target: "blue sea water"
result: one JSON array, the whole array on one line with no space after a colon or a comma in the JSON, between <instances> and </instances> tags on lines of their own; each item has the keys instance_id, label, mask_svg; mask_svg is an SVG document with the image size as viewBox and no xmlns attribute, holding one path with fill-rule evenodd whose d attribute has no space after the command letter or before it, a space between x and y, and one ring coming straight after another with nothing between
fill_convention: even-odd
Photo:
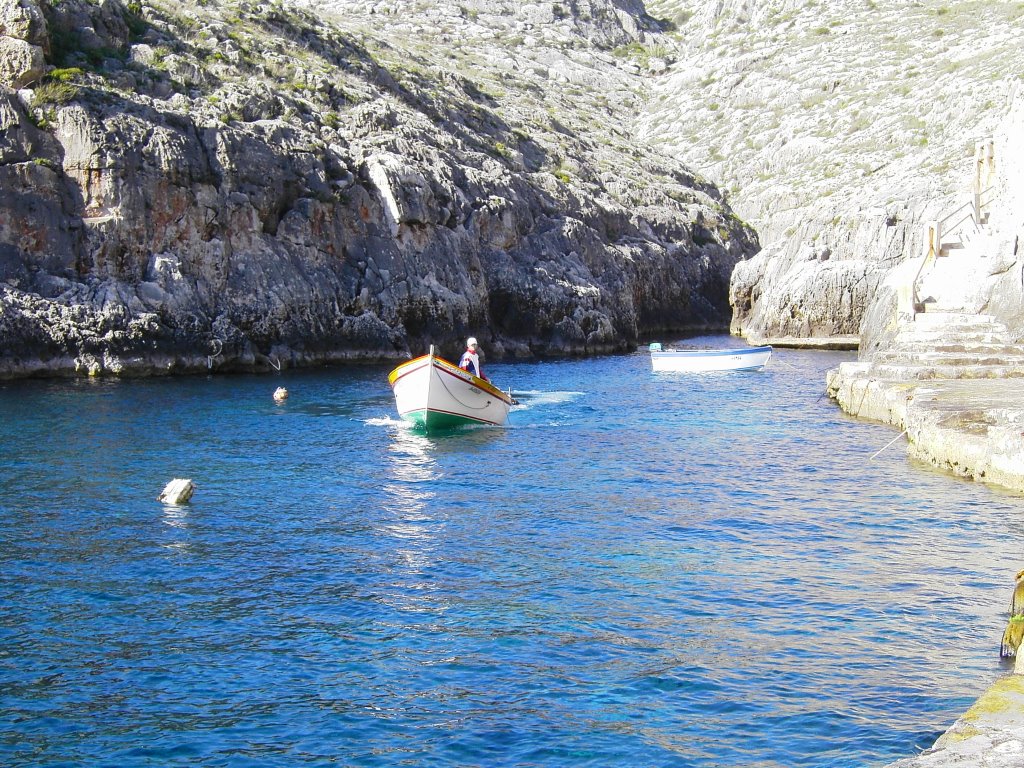
<instances>
[{"instance_id":1,"label":"blue sea water","mask_svg":"<svg viewBox=\"0 0 1024 768\"><path fill-rule=\"evenodd\" d=\"M906 458L902 440L871 459L896 430L847 419L824 395L824 372L853 354L779 349L763 372L701 375L653 374L646 352L610 358L487 365L490 378L519 397L508 426L425 437L397 422L384 366L354 366L260 376L221 376L125 381L27 381L0 383L0 764L7 766L757 766L880 766L925 748L1007 667L997 654L1024 530L1024 498L941 474ZM155 497L172 477L191 477L198 487L188 506L163 506ZM282 405L270 397L279 385L292 393ZM706 337L692 343L729 346L729 338Z\"/></svg>"}]
</instances>

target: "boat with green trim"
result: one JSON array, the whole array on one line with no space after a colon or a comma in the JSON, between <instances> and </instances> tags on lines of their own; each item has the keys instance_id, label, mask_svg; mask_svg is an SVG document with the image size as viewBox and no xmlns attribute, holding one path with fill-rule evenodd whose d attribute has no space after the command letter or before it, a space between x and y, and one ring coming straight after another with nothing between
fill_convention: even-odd
<instances>
[{"instance_id":1,"label":"boat with green trim","mask_svg":"<svg viewBox=\"0 0 1024 768\"><path fill-rule=\"evenodd\" d=\"M426 431L446 430L472 424L501 425L506 423L509 410L516 401L486 380L475 376L435 354L432 346L428 354L403 363L389 373L389 382L395 395L399 416Z\"/></svg>"}]
</instances>

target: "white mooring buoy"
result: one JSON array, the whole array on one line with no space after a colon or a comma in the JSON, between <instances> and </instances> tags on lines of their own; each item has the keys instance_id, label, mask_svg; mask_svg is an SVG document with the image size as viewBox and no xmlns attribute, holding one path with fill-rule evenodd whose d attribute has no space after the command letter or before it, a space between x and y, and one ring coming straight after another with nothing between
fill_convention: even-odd
<instances>
[{"instance_id":1,"label":"white mooring buoy","mask_svg":"<svg viewBox=\"0 0 1024 768\"><path fill-rule=\"evenodd\" d=\"M273 392L273 397L276 402L282 402L288 398L289 394L287 389L283 387L279 387Z\"/></svg>"},{"instance_id":2,"label":"white mooring buoy","mask_svg":"<svg viewBox=\"0 0 1024 768\"><path fill-rule=\"evenodd\" d=\"M166 504L177 505L186 503L192 497L195 487L190 479L185 479L175 478L167 484L157 499Z\"/></svg>"}]
</instances>

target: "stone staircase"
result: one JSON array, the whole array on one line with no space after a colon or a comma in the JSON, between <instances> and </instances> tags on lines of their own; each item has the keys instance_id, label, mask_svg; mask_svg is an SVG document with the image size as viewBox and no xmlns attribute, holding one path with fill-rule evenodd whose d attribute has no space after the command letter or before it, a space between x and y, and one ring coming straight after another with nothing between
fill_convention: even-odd
<instances>
[{"instance_id":1,"label":"stone staircase","mask_svg":"<svg viewBox=\"0 0 1024 768\"><path fill-rule=\"evenodd\" d=\"M972 192L962 204L939 219L928 222L924 227L923 250L912 286L913 312L969 313L982 311L986 300L980 289L988 258L996 246L989 228L990 211L996 191L995 151L992 139L976 142Z\"/></svg>"},{"instance_id":2,"label":"stone staircase","mask_svg":"<svg viewBox=\"0 0 1024 768\"><path fill-rule=\"evenodd\" d=\"M988 257L995 244L985 225L980 224L969 235L965 232L953 243L943 242L939 253L926 271L918 278L917 291L919 298L918 309L930 314L969 313L980 312L985 305L986 297L983 291L984 275L990 261Z\"/></svg>"},{"instance_id":3,"label":"stone staircase","mask_svg":"<svg viewBox=\"0 0 1024 768\"><path fill-rule=\"evenodd\" d=\"M1005 325L990 315L950 311L929 311L917 315L911 322L903 323L887 349L875 351L871 361L873 373L880 378L915 379L1024 378L1024 345L1014 343Z\"/></svg>"},{"instance_id":4,"label":"stone staircase","mask_svg":"<svg viewBox=\"0 0 1024 768\"><path fill-rule=\"evenodd\" d=\"M880 378L917 380L926 379L985 379L1024 378L1024 345L1018 344L1003 323L983 311L989 299L986 281L1000 245L989 228L989 211L995 191L995 153L991 139L976 143L973 191L965 203L942 218L928 223L924 235L924 246L912 287L913 302L904 303L897 332L885 348L876 350L867 361L872 374Z\"/></svg>"},{"instance_id":5,"label":"stone staircase","mask_svg":"<svg viewBox=\"0 0 1024 768\"><path fill-rule=\"evenodd\" d=\"M995 155L990 141L976 144L976 174L970 199L964 205L925 225L920 254L897 265L886 278L885 287L894 298L893 313L886 323L876 318L869 334L863 334L859 361L842 363L826 375L827 392L849 415L892 425L900 429L910 455L961 476L1024 492L1024 344L1015 343L1020 333L1010 312L1013 305L1001 306L993 287L1018 261L1015 246L1020 214L1012 209L1013 196L992 207L994 193L1014 189L993 183ZM1018 300L1012 292L1007 301ZM998 318L991 309L1002 311Z\"/></svg>"}]
</instances>

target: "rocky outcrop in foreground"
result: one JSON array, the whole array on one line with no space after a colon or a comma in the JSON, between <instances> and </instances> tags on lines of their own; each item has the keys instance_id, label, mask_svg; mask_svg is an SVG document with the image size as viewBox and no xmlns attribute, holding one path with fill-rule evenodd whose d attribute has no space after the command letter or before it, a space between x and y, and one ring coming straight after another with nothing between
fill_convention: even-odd
<instances>
[{"instance_id":1,"label":"rocky outcrop in foreground","mask_svg":"<svg viewBox=\"0 0 1024 768\"><path fill-rule=\"evenodd\" d=\"M421 9L355 2L321 3L312 11L293 3L260 4L215 0L202 3L0 0L0 188L0 376L89 373L141 374L214 369L256 369L343 359L399 358L422 352L430 342L454 353L460 337L473 332L490 355L590 354L628 349L649 333L728 325L728 280L736 263L758 250L754 232L734 217L716 189L666 156L636 147L627 117L637 111L641 78L614 50L661 36L659 25L635 2L596 0L581 5L492 3Z\"/></svg>"},{"instance_id":2,"label":"rocky outcrop in foreground","mask_svg":"<svg viewBox=\"0 0 1024 768\"><path fill-rule=\"evenodd\" d=\"M1016 673L1001 678L989 687L973 706L942 735L933 746L916 756L892 763L885 768L954 768L968 766L975 768L1019 768L1024 762L1024 722L1019 715L1024 709L1024 675Z\"/></svg>"}]
</instances>

